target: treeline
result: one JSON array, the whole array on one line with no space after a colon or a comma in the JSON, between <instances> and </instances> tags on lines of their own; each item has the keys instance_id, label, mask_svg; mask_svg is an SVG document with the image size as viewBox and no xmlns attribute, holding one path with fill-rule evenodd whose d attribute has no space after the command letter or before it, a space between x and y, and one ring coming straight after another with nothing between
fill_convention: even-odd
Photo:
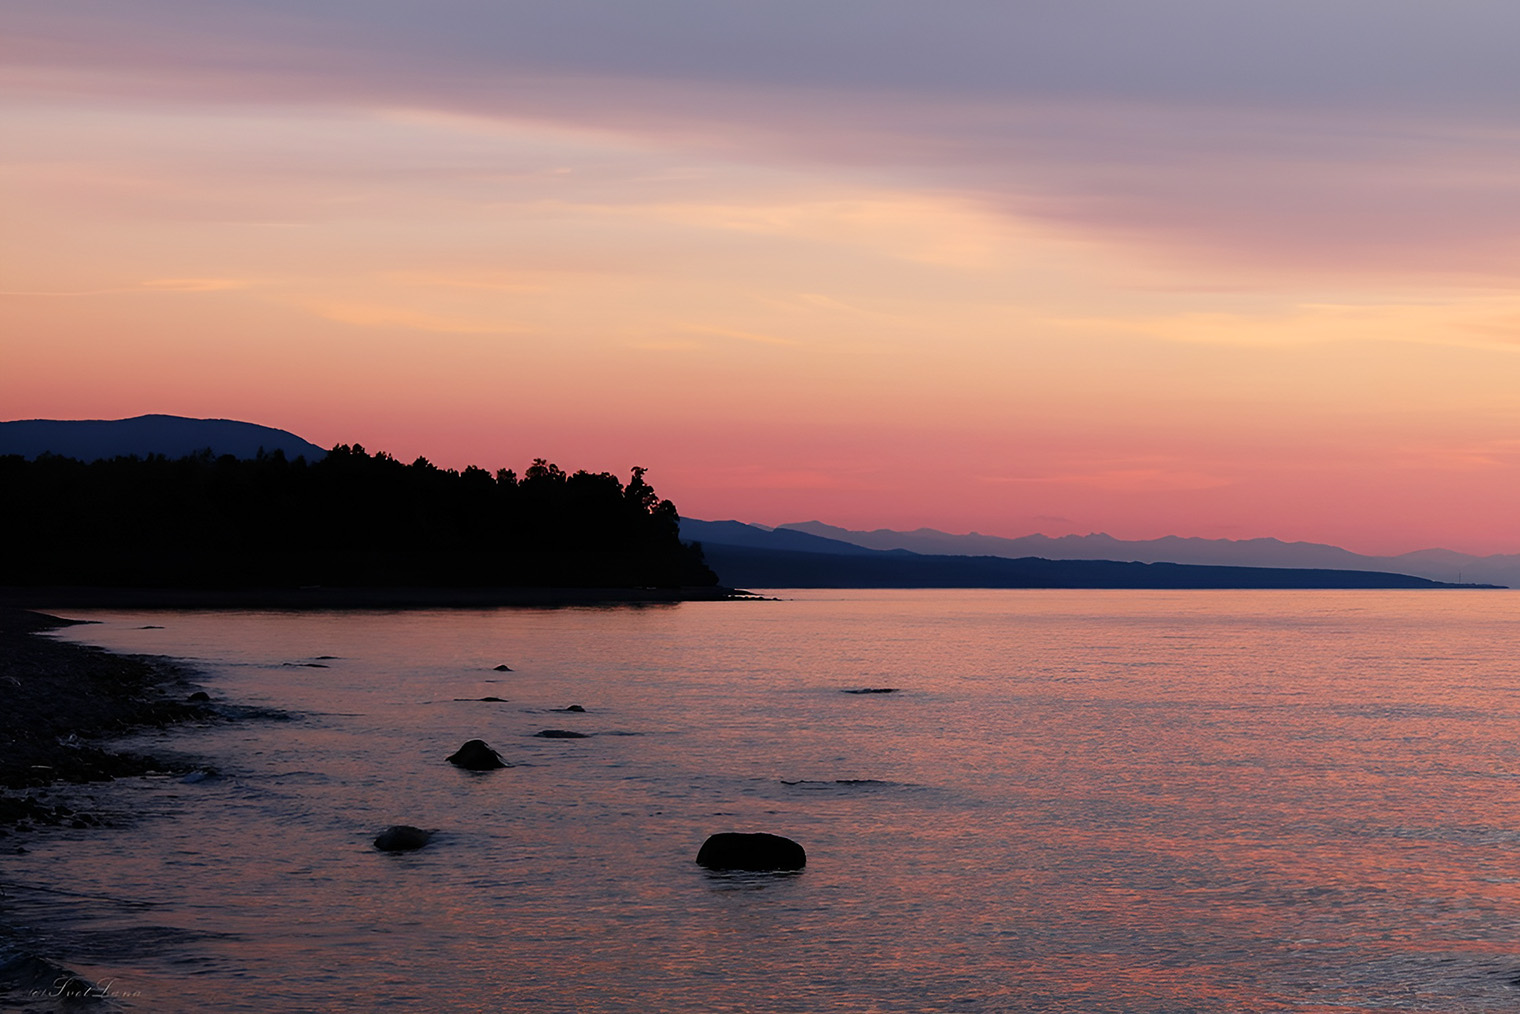
<instances>
[{"instance_id":1,"label":"treeline","mask_svg":"<svg viewBox=\"0 0 1520 1014\"><path fill-rule=\"evenodd\" d=\"M525 472L440 469L421 457L409 465L357 445L338 445L317 463L276 454L247 459L203 454L178 459L125 457L87 463L58 456L0 457L0 522L8 548L0 557L0 585L232 589L274 587L544 587L613 588L714 586L718 581L697 550L680 543L676 506L659 498L638 467L625 485L613 473L567 472L538 458Z\"/></svg>"}]
</instances>

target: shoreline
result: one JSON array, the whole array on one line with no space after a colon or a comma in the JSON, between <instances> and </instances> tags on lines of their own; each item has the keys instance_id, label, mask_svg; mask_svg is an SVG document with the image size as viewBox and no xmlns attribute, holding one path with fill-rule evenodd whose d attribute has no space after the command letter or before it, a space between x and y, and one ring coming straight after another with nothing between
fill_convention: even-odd
<instances>
[{"instance_id":1,"label":"shoreline","mask_svg":"<svg viewBox=\"0 0 1520 1014\"><path fill-rule=\"evenodd\" d=\"M643 588L566 588L560 587L444 588L410 587L346 588L333 587L224 589L45 586L0 586L0 611L82 608L133 609L225 609L229 608L310 609L399 609L520 607L553 608L751 600L757 596L744 590L725 587Z\"/></svg>"},{"instance_id":2,"label":"shoreline","mask_svg":"<svg viewBox=\"0 0 1520 1014\"><path fill-rule=\"evenodd\" d=\"M0 605L0 714L7 716L0 737L0 853L25 854L27 843L53 829L103 829L117 827L117 819L81 800L84 785L107 785L118 778L192 770L181 760L165 761L146 754L111 749L109 741L144 729L217 719L210 706L185 700L195 687L193 672L172 660L155 656L117 654L104 649L40 636L46 632L87 622ZM0 1001L31 1011L72 1009L79 1000L105 999L98 986L39 952L28 928L13 921L9 894L0 889L0 909L8 915L0 935ZM5 885L31 891L51 889L45 885Z\"/></svg>"},{"instance_id":3,"label":"shoreline","mask_svg":"<svg viewBox=\"0 0 1520 1014\"><path fill-rule=\"evenodd\" d=\"M210 706L186 700L195 687L192 671L167 658L112 653L104 649L38 636L49 631L86 623L29 610L0 606L0 712L7 716L0 746L0 839L30 818L16 815L18 794L44 795L51 786L109 781L117 777L171 771L173 766L142 754L109 750L103 743L139 730L217 718ZM58 823L39 815L42 824Z\"/></svg>"}]
</instances>

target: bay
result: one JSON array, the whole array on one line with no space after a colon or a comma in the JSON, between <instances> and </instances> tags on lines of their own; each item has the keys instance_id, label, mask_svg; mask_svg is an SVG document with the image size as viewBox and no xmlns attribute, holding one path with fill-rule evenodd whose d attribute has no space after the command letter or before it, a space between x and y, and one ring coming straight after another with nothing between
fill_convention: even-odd
<instances>
[{"instance_id":1,"label":"bay","mask_svg":"<svg viewBox=\"0 0 1520 1014\"><path fill-rule=\"evenodd\" d=\"M60 948L57 957L112 987L123 1005L138 1010L1085 1011L1089 1012L1514 1010L1520 999L1520 595L1504 592L811 591L773 593L775 601L599 608L359 612L89 612L68 639L190 660L215 700L240 720L140 737L141 749L198 757L214 777L123 781L101 794L129 827L51 834L6 864L9 881L70 892L20 892L20 913ZM725 830L771 830L804 844L809 864L798 874L712 874L692 862L706 835ZM442 759L470 738L486 739L513 767L481 775L457 770ZM373 835L394 822L439 830L428 849L401 856L374 851ZM585 739L540 739L543 729L579 731Z\"/></svg>"}]
</instances>

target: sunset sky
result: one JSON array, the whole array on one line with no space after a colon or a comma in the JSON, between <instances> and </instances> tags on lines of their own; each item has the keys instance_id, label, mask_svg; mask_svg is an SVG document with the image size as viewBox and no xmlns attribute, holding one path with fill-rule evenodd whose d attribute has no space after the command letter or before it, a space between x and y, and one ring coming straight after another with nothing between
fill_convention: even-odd
<instances>
[{"instance_id":1,"label":"sunset sky","mask_svg":"<svg viewBox=\"0 0 1520 1014\"><path fill-rule=\"evenodd\" d=\"M1354 0L1033 2L980 0L555 1L241 0L0 0L0 418L115 418L151 412L241 419L447 465L524 466L534 457L625 475L634 463L690 517L964 531L1303 538L1381 554L1438 545L1470 552L1520 552L1520 5L1510 0Z\"/></svg>"}]
</instances>

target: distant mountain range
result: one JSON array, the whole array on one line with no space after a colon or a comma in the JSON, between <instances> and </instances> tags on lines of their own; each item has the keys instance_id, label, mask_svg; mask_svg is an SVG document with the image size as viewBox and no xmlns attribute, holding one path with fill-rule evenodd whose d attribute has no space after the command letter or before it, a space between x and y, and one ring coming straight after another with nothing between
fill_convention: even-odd
<instances>
[{"instance_id":1,"label":"distant mountain range","mask_svg":"<svg viewBox=\"0 0 1520 1014\"><path fill-rule=\"evenodd\" d=\"M682 539L701 543L706 560L726 585L755 587L1200 588L1413 588L1441 586L1443 582L1378 567L1361 566L1341 567L1211 563L1205 564L1125 559L1123 544L1105 537L1114 556L1058 557L1046 552L1024 552L1017 556L999 553L953 552L920 553L901 545L879 548L817 534L803 527L867 537L879 543L891 543L894 536L953 549L962 545L944 533L856 533L816 523L769 528L732 521L681 520ZM1026 540L996 540L1010 554ZM982 548L986 543L973 541L967 548ZM1048 544L1065 540L1043 539Z\"/></svg>"},{"instance_id":2,"label":"distant mountain range","mask_svg":"<svg viewBox=\"0 0 1520 1014\"><path fill-rule=\"evenodd\" d=\"M1051 538L1040 534L1011 539L977 534L956 535L925 528L909 532L887 530L855 531L814 521L786 524L775 530L810 535L862 548L936 554L997 556L1006 558L1039 557L1057 560L1109 560L1143 562L1167 562L1215 566L1342 569L1408 574L1443 582L1520 586L1520 554L1475 556L1442 549L1426 549L1390 557L1361 555L1330 545L1262 538L1241 540L1170 537L1138 541L1120 540L1104 534Z\"/></svg>"},{"instance_id":3,"label":"distant mountain range","mask_svg":"<svg viewBox=\"0 0 1520 1014\"><path fill-rule=\"evenodd\" d=\"M309 462L323 458L327 451L285 430L227 419L199 419L167 415L145 415L121 420L50 420L40 419L0 422L0 455L20 455L30 460L45 452L85 461L122 456L146 457L155 453L173 459L210 449L215 456L231 455L241 459L255 458L261 450L269 454L280 450L289 460L304 456Z\"/></svg>"}]
</instances>

